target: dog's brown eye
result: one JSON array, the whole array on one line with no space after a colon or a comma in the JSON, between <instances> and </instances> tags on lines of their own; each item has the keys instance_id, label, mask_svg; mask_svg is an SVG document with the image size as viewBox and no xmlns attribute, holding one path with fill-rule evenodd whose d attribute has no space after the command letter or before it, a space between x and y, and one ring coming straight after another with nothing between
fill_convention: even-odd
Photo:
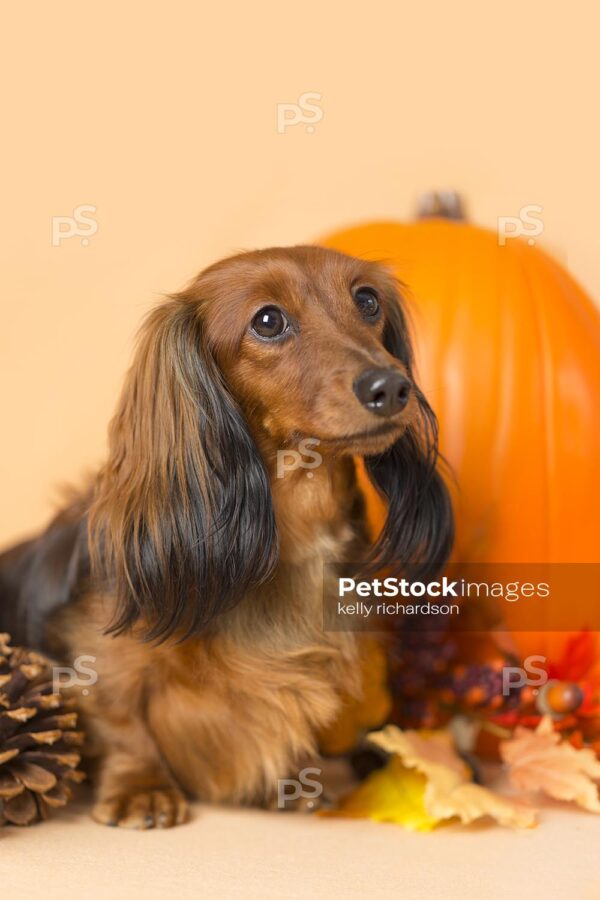
<instances>
[{"instance_id":1,"label":"dog's brown eye","mask_svg":"<svg viewBox=\"0 0 600 900\"><path fill-rule=\"evenodd\" d=\"M372 287L359 287L354 292L354 299L362 315L367 318L374 318L379 312L380 307L377 293Z\"/></svg>"},{"instance_id":2,"label":"dog's brown eye","mask_svg":"<svg viewBox=\"0 0 600 900\"><path fill-rule=\"evenodd\" d=\"M284 314L278 307L272 306L266 306L259 311L254 317L252 321L252 330L258 335L263 338L277 338L284 334L289 328L289 324Z\"/></svg>"}]
</instances>

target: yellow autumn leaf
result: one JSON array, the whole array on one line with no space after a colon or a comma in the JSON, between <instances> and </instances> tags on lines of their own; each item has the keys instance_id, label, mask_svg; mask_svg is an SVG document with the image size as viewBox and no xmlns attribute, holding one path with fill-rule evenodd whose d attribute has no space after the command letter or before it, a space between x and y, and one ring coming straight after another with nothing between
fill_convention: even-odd
<instances>
[{"instance_id":1,"label":"yellow autumn leaf","mask_svg":"<svg viewBox=\"0 0 600 900\"><path fill-rule=\"evenodd\" d=\"M512 827L532 827L535 823L535 811L528 807L472 782L469 769L455 751L451 734L446 731L402 731L394 726L388 726L381 731L368 735L371 741L399 758L404 768L413 769L426 778L423 798L425 811L432 819L440 821L455 818L466 824L486 816L491 817L500 824Z\"/></svg>"},{"instance_id":2,"label":"yellow autumn leaf","mask_svg":"<svg viewBox=\"0 0 600 900\"><path fill-rule=\"evenodd\" d=\"M513 737L500 743L500 755L509 768L509 778L516 788L527 791L540 791L553 798L573 802L591 812L600 813L600 799L594 779L600 779L600 763L592 749L576 749L555 731L550 716L545 716L535 730L517 726Z\"/></svg>"},{"instance_id":3,"label":"yellow autumn leaf","mask_svg":"<svg viewBox=\"0 0 600 900\"><path fill-rule=\"evenodd\" d=\"M409 830L424 831L431 831L440 821L426 811L424 801L426 778L420 773L403 765L399 757L392 756L384 768L374 772L356 789L342 801L336 810L321 813L330 816L369 818L379 822L391 822L402 825Z\"/></svg>"}]
</instances>

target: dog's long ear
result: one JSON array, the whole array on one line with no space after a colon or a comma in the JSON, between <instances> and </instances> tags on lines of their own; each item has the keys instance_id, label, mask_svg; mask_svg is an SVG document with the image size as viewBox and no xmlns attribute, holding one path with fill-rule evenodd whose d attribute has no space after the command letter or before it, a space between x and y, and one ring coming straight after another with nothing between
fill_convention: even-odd
<instances>
[{"instance_id":1,"label":"dog's long ear","mask_svg":"<svg viewBox=\"0 0 600 900\"><path fill-rule=\"evenodd\" d=\"M90 514L90 552L93 576L107 583L118 599L117 615L109 630L119 634L139 621L146 638L162 640L173 635L183 637L201 632L215 616L233 607L247 589L267 579L277 559L277 535L267 472L237 404L231 396L205 340L197 305L177 296L156 308L146 320L118 409L109 432L109 460L99 478Z\"/></svg>"},{"instance_id":2,"label":"dog's long ear","mask_svg":"<svg viewBox=\"0 0 600 900\"><path fill-rule=\"evenodd\" d=\"M454 532L452 505L447 488L439 473L438 435L437 420L425 397L415 384L418 407L417 422L409 427L395 444L383 454L365 459L367 470L374 484L384 495L388 503L388 516L369 560L369 567L377 570L388 569L405 572L416 578L426 578L435 575L447 561L452 547ZM390 288L384 330L384 345L391 354L402 361L414 384L412 351L400 295L395 288Z\"/></svg>"}]
</instances>

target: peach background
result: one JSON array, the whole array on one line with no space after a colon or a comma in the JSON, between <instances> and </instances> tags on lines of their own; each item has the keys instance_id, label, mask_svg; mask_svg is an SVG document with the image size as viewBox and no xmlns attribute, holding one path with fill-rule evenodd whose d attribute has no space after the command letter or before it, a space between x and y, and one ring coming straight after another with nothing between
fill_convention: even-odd
<instances>
[{"instance_id":1,"label":"peach background","mask_svg":"<svg viewBox=\"0 0 600 900\"><path fill-rule=\"evenodd\" d=\"M469 0L404 5L376 0L356 6L346 2L220 4L113 2L94 4L65 0L60 4L24 3L5 9L0 63L5 84L1 236L3 285L0 333L0 404L2 409L0 543L40 526L51 509L57 483L74 480L102 459L105 430L130 353L133 334L145 310L164 292L177 288L206 263L239 249L312 240L332 228L363 219L410 216L419 192L433 187L455 187L466 196L473 220L494 228L499 215L515 215L528 203L544 207L542 245L556 252L594 297L600 296L598 233L600 137L596 112L600 63L597 44L599 17L593 1L565 5L509 0L496 7ZM81 203L95 205L98 228L86 247L78 236L52 247L52 217L68 215ZM293 103L307 90L320 93L323 116L311 134L302 123L278 134L276 103Z\"/></svg>"}]
</instances>

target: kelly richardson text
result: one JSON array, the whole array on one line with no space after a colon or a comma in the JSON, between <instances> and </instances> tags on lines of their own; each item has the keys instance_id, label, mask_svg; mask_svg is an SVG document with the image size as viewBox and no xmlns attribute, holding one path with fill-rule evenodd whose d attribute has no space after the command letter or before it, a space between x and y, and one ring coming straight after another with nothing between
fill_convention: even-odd
<instances>
[{"instance_id":1,"label":"kelly richardson text","mask_svg":"<svg viewBox=\"0 0 600 900\"><path fill-rule=\"evenodd\" d=\"M326 566L324 581L323 623L326 630L383 630L401 620L403 627L425 630L447 629L451 618L453 630L482 631L506 627L513 631L600 630L600 565L592 563L512 564L468 564L450 564L441 576L425 580L411 577L410 573L364 577L358 565Z\"/></svg>"}]
</instances>

